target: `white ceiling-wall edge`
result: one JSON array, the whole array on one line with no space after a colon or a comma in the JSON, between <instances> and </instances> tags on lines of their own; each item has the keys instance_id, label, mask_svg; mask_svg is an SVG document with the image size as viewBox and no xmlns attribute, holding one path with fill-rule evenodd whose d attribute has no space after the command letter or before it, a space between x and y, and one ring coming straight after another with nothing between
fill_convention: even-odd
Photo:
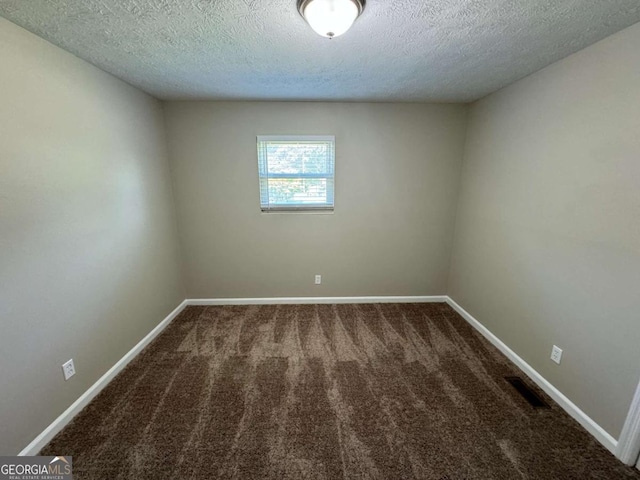
<instances>
[{"instance_id":1,"label":"white ceiling-wall edge","mask_svg":"<svg viewBox=\"0 0 640 480\"><path fill-rule=\"evenodd\" d=\"M640 21L626 27L621 30L608 35L577 51L570 53L563 57L543 67L501 87L477 99L464 103L470 105L481 102L495 94L508 89L516 84L527 80L540 74L540 73L566 61L573 57L583 54L584 51L601 43L606 42L613 37L623 34L627 30L638 27L640 25Z\"/></svg>"},{"instance_id":2,"label":"white ceiling-wall edge","mask_svg":"<svg viewBox=\"0 0 640 480\"><path fill-rule=\"evenodd\" d=\"M273 103L296 104L308 103L315 104L366 104L383 105L387 104L392 105L440 105L445 106L449 105L456 106L464 106L471 105L473 101L469 102L453 101L424 101L402 100L386 100L364 99L360 100L348 99L287 99L271 98L267 99L261 98L209 98L205 97L187 98L179 98L157 99L165 103L253 103L262 103L269 104Z\"/></svg>"},{"instance_id":3,"label":"white ceiling-wall edge","mask_svg":"<svg viewBox=\"0 0 640 480\"><path fill-rule=\"evenodd\" d=\"M36 37L37 41L46 43L50 49L52 47L56 49L61 50L66 54L70 55L78 61L88 65L98 70L103 74L107 75L118 82L119 82L161 103L163 102L163 100L144 90L137 86L130 83L126 80L117 76L97 65L69 51L42 37L20 25L14 23L1 16L0 17L0 28L2 28L2 22L7 22L16 28L21 29L29 35Z\"/></svg>"}]
</instances>

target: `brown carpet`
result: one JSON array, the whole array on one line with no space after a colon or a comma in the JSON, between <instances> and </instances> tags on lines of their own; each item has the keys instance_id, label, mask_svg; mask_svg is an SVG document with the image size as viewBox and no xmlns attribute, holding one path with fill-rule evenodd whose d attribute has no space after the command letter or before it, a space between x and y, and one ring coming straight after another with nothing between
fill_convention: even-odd
<instances>
[{"instance_id":1,"label":"brown carpet","mask_svg":"<svg viewBox=\"0 0 640 480\"><path fill-rule=\"evenodd\" d=\"M437 479L605 479L640 478L635 470L625 467L548 398L538 391L551 405L551 409L533 409L503 377L522 374L446 304L371 304L363 305L320 305L189 307L40 453L47 455L72 455L76 479Z\"/></svg>"}]
</instances>

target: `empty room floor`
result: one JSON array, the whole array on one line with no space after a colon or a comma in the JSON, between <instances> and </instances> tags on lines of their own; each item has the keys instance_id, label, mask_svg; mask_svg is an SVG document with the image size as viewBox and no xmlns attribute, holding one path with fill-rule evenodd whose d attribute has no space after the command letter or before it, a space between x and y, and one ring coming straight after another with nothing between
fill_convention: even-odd
<instances>
[{"instance_id":1,"label":"empty room floor","mask_svg":"<svg viewBox=\"0 0 640 480\"><path fill-rule=\"evenodd\" d=\"M523 376L519 370L446 304L347 304L343 305L288 305L188 307L40 453L44 455L72 455L76 479L144 479L148 478L219 479L601 479L640 478L640 474L620 463L539 389L535 391L550 408L534 408L504 377Z\"/></svg>"}]
</instances>

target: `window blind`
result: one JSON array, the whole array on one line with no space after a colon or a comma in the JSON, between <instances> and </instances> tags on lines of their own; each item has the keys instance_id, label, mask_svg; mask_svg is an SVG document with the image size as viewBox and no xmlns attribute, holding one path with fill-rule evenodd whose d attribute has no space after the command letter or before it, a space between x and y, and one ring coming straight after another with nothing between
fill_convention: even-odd
<instances>
[{"instance_id":1,"label":"window blind","mask_svg":"<svg viewBox=\"0 0 640 480\"><path fill-rule=\"evenodd\" d=\"M333 210L334 206L335 150L335 136L274 136L257 136L258 165L260 186L260 201L262 212L276 211Z\"/></svg>"}]
</instances>

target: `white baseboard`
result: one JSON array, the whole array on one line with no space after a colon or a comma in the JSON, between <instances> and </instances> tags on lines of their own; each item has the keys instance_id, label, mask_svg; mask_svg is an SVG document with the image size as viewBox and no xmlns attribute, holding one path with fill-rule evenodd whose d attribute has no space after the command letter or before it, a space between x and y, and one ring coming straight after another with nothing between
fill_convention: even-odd
<instances>
[{"instance_id":1,"label":"white baseboard","mask_svg":"<svg viewBox=\"0 0 640 480\"><path fill-rule=\"evenodd\" d=\"M485 338L502 352L506 356L570 415L605 447L612 453L615 454L618 441L593 420L526 362L476 319L452 299L447 296L447 303L455 310L472 326L482 334Z\"/></svg>"},{"instance_id":2,"label":"white baseboard","mask_svg":"<svg viewBox=\"0 0 640 480\"><path fill-rule=\"evenodd\" d=\"M186 299L177 307L161 322L127 353L66 410L27 446L17 455L22 456L34 456L58 433L121 371L156 337L166 328L169 324L187 305Z\"/></svg>"},{"instance_id":3,"label":"white baseboard","mask_svg":"<svg viewBox=\"0 0 640 480\"><path fill-rule=\"evenodd\" d=\"M635 444L627 441L625 453L617 450L618 442L512 350L451 298L447 296L367 296L363 297L296 297L274 298L232 298L210 299L186 299L135 346L25 448L18 455L23 456L35 455L59 432L132 360L157 336L161 333L176 316L188 305L253 305L276 304L334 304L359 303L447 303L505 355L604 446L613 453L631 455ZM638 403L634 400L635 408L640 412L640 394L637 394ZM633 421L640 420L640 413L636 412Z\"/></svg>"},{"instance_id":4,"label":"white baseboard","mask_svg":"<svg viewBox=\"0 0 640 480\"><path fill-rule=\"evenodd\" d=\"M640 468L640 383L637 388L621 434L617 444L616 457L626 464L631 466L636 465L639 470Z\"/></svg>"},{"instance_id":5,"label":"white baseboard","mask_svg":"<svg viewBox=\"0 0 640 480\"><path fill-rule=\"evenodd\" d=\"M360 297L286 297L278 298L274 297L268 298L230 298L208 299L186 299L187 305L213 306L214 305L259 305L282 304L336 304L359 303L443 303L447 301L448 296L364 296Z\"/></svg>"}]
</instances>

